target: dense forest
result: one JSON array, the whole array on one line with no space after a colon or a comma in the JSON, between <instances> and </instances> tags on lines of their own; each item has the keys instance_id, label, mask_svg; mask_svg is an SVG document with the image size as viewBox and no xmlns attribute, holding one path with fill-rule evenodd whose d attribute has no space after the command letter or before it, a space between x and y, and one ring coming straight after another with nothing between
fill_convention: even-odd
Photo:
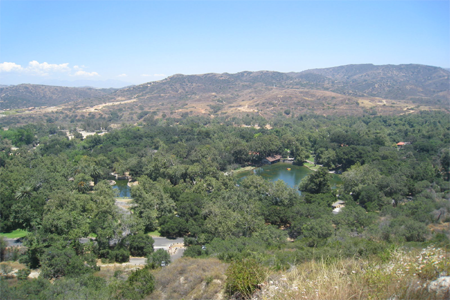
<instances>
[{"instance_id":1,"label":"dense forest","mask_svg":"<svg viewBox=\"0 0 450 300\"><path fill-rule=\"evenodd\" d=\"M398 116L326 117L317 115L279 116L269 121L257 115L248 115L241 119L229 118L188 117L180 119L150 119L139 126L125 124L104 134L83 138L74 127L72 140L52 122L0 129L0 232L22 229L28 232L24 240L26 251L14 257L27 266L19 275L25 278L31 269L41 268L39 279L10 282L0 278L2 299L141 299L149 296L159 285L153 274L163 260L168 261L168 254L163 251L153 251L153 240L148 233L157 231L165 237L184 237L186 249L183 256L201 259L216 258L229 265L227 272L226 291L230 297L245 298L261 288L262 270L282 271L313 260L360 259L386 259L398 249L413 249L434 245L448 250L449 240L444 224L450 223L450 119L447 113L432 111ZM301 165L308 159L321 166L302 180L298 190L288 187L283 181L270 182L256 175L249 176L238 183L233 175L242 167L259 165L265 157L272 155L294 158L294 164ZM126 171L138 183L131 188L133 203L130 214L122 214L115 204L115 194L109 183L112 172L123 175ZM148 256L147 266L124 277L119 275L107 280L95 275L99 268L96 261L125 263L131 256ZM437 266L428 279L434 279L442 272L450 272L448 261ZM343 183L332 190L330 170L340 174ZM332 204L340 199L345 205L338 214L332 212ZM12 260L1 238L1 260ZM92 237L91 242L81 243L80 238Z\"/></svg>"}]
</instances>

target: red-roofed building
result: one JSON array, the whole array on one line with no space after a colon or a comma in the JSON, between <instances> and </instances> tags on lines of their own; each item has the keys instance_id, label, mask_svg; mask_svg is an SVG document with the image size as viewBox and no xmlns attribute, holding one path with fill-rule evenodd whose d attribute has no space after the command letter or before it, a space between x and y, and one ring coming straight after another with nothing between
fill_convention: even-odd
<instances>
[{"instance_id":1,"label":"red-roofed building","mask_svg":"<svg viewBox=\"0 0 450 300\"><path fill-rule=\"evenodd\" d=\"M263 162L261 163L266 164L270 164L275 163L280 161L282 157L281 155L274 155L272 156L267 157L261 161Z\"/></svg>"}]
</instances>

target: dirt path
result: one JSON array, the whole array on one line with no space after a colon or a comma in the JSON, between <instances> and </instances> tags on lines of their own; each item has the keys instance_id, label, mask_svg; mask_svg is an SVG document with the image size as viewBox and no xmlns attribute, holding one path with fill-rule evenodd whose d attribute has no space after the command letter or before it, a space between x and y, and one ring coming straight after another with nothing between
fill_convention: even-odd
<instances>
[{"instance_id":1,"label":"dirt path","mask_svg":"<svg viewBox=\"0 0 450 300\"><path fill-rule=\"evenodd\" d=\"M132 99L134 100L129 100L114 102L106 103L98 105L88 108L80 111L84 112L92 112L100 110L106 106L110 106L117 105L134 102L138 100L136 99Z\"/></svg>"}]
</instances>

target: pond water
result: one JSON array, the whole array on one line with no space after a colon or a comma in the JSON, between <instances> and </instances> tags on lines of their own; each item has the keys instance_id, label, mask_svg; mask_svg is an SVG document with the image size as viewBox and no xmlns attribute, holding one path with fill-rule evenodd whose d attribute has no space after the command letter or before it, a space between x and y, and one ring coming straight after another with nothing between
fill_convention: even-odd
<instances>
[{"instance_id":1,"label":"pond water","mask_svg":"<svg viewBox=\"0 0 450 300\"><path fill-rule=\"evenodd\" d=\"M248 176L254 174L261 176L265 179L274 182L278 180L284 181L289 187L297 189L302 179L304 178L313 171L303 166L296 166L291 164L281 163L277 163L270 165L266 165L262 167L251 170L238 173L235 178L239 182ZM342 182L338 174L334 174L331 183L333 188L342 183Z\"/></svg>"},{"instance_id":2,"label":"pond water","mask_svg":"<svg viewBox=\"0 0 450 300\"><path fill-rule=\"evenodd\" d=\"M131 190L129 186L127 185L128 181L129 180L114 180L116 181L116 185L113 185L112 188L118 190L119 194L118 198L119 197L131 197L130 192Z\"/></svg>"}]
</instances>

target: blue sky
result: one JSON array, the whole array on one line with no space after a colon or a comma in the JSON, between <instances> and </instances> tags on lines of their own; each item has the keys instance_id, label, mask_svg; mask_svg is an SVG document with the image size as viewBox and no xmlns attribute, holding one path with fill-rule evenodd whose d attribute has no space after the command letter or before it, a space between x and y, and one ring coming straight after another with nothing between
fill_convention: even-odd
<instances>
[{"instance_id":1,"label":"blue sky","mask_svg":"<svg viewBox=\"0 0 450 300\"><path fill-rule=\"evenodd\" d=\"M162 79L173 74L232 73L243 71L271 70L285 72L363 63L384 64L403 64L414 63L450 68L450 1L381 1L206 1L110 1L106 0L88 1L42 1L0 0L0 84L37 83L55 84L73 81L75 85L91 81L94 86L106 81L106 85L121 85L117 81L135 84Z\"/></svg>"}]
</instances>

